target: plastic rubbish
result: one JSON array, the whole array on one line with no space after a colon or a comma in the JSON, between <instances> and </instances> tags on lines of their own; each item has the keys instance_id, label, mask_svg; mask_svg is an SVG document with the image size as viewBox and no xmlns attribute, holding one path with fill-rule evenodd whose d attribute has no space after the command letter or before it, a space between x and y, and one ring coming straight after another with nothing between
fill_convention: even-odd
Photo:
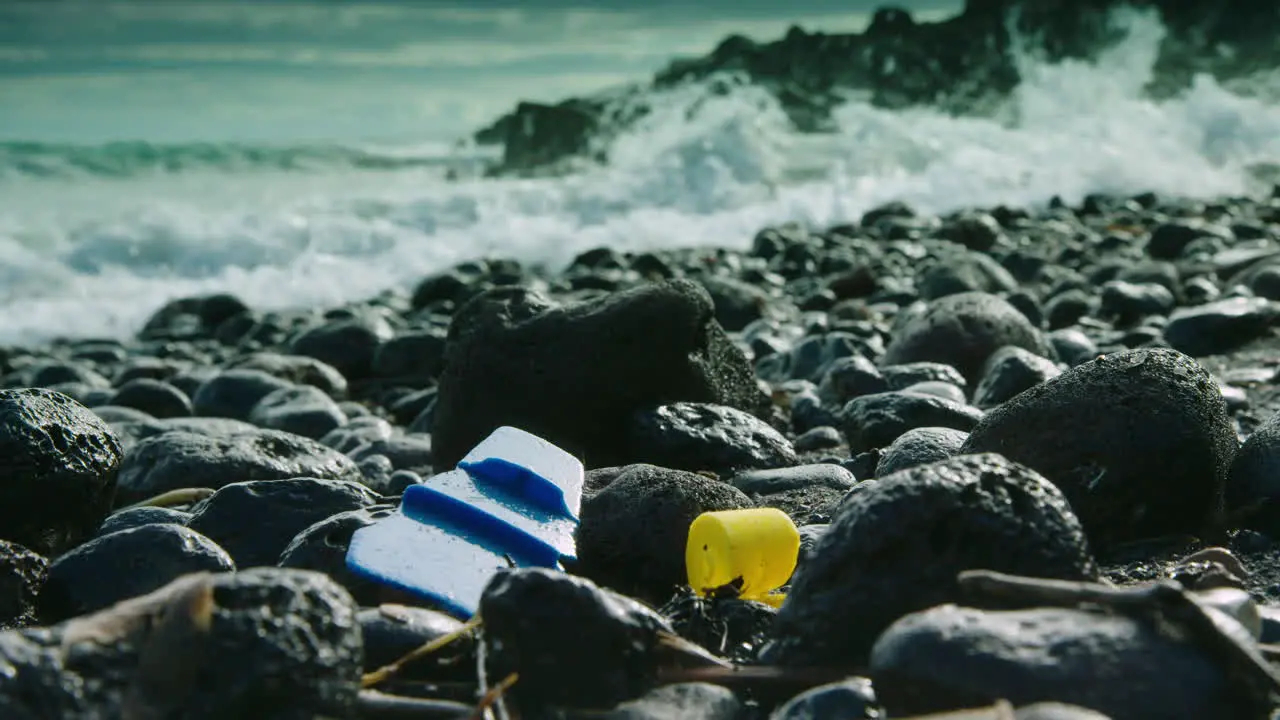
<instances>
[{"instance_id":1,"label":"plastic rubbish","mask_svg":"<svg viewBox=\"0 0 1280 720\"><path fill-rule=\"evenodd\" d=\"M493 575L506 568L539 567L562 569L560 561L577 557L574 536L578 523L585 468L575 457L545 440L515 427L500 427L468 453L453 471L440 474L405 490L398 512L353 534L345 564L357 574L425 598L446 611L468 619L476 613L481 594Z\"/></svg>"},{"instance_id":2,"label":"plastic rubbish","mask_svg":"<svg viewBox=\"0 0 1280 720\"><path fill-rule=\"evenodd\" d=\"M788 515L775 508L755 508L704 513L696 518L690 527L686 549L686 564L690 587L699 595L706 596L741 579L738 598L768 603L776 608L786 599L784 594L774 592L789 580L797 565L800 543L799 532Z\"/></svg>"}]
</instances>

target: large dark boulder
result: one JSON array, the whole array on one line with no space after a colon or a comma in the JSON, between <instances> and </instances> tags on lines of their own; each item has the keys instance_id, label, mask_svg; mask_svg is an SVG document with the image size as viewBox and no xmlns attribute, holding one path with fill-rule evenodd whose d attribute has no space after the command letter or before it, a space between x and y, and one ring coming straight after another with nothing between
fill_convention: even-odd
<instances>
[{"instance_id":1,"label":"large dark boulder","mask_svg":"<svg viewBox=\"0 0 1280 720\"><path fill-rule=\"evenodd\" d=\"M972 431L961 453L995 452L1036 469L1065 492L1095 546L1202 529L1223 506L1224 484L1238 444L1221 392L1206 370L1190 358L1170 349L1138 349L1103 356L1027 390L987 413Z\"/></svg>"},{"instance_id":2,"label":"large dark boulder","mask_svg":"<svg viewBox=\"0 0 1280 720\"><path fill-rule=\"evenodd\" d=\"M744 356L714 319L714 308L706 291L693 282L680 280L647 285L582 303L558 307L538 292L519 287L495 288L473 299L457 312L450 328L435 412L433 437L436 468L451 469L463 455L500 425L514 425L544 438L583 458L590 468L628 463L627 431L634 413L679 401L713 403L744 410L764 419L770 417L770 400L760 389Z\"/></svg>"}]
</instances>

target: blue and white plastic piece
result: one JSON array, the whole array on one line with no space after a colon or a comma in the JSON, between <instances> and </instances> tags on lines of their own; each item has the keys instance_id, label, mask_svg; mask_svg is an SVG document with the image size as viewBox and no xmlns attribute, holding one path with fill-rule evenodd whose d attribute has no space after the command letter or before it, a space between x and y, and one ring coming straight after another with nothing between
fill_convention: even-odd
<instances>
[{"instance_id":1,"label":"blue and white plastic piece","mask_svg":"<svg viewBox=\"0 0 1280 720\"><path fill-rule=\"evenodd\" d=\"M561 569L560 560L576 558L574 534L578 525L584 472L581 462L557 446L515 427L501 426L462 459L455 470L440 474L405 490L399 510L387 518L354 533L346 558L346 565L357 574L422 597L459 617L470 618L476 613L483 589L497 572L507 568L540 567Z\"/></svg>"}]
</instances>

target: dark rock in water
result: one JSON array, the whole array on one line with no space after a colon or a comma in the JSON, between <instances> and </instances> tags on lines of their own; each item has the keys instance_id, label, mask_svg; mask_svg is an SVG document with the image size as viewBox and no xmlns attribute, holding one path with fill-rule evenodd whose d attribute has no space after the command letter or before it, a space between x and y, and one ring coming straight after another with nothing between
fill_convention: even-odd
<instances>
[{"instance_id":1,"label":"dark rock in water","mask_svg":"<svg viewBox=\"0 0 1280 720\"><path fill-rule=\"evenodd\" d=\"M99 537L120 531L153 524L165 524L186 525L190 518L190 513L172 508L164 507L143 506L118 510L107 517L97 531Z\"/></svg>"},{"instance_id":2,"label":"dark rock in water","mask_svg":"<svg viewBox=\"0 0 1280 720\"><path fill-rule=\"evenodd\" d=\"M434 641L462 628L462 622L443 613L428 609L401 605L384 604L380 606L361 610L358 616L363 638L363 667L369 672L398 660L429 642ZM438 652L403 665L396 678L407 680L419 680L464 679L475 675L475 645L469 638L464 637L452 642Z\"/></svg>"},{"instance_id":3,"label":"dark rock in water","mask_svg":"<svg viewBox=\"0 0 1280 720\"><path fill-rule=\"evenodd\" d=\"M707 683L681 683L659 687L634 700L620 704L606 714L607 720L675 720L679 718L698 718L706 720L735 720L742 709L742 703L730 689Z\"/></svg>"},{"instance_id":4,"label":"dark rock in water","mask_svg":"<svg viewBox=\"0 0 1280 720\"><path fill-rule=\"evenodd\" d=\"M48 561L42 556L18 544L0 540L0 630L4 630L32 625L36 622L36 599L47 578ZM0 709L4 701L0 700Z\"/></svg>"},{"instance_id":5,"label":"dark rock in water","mask_svg":"<svg viewBox=\"0 0 1280 720\"><path fill-rule=\"evenodd\" d=\"M842 411L843 429L850 448L853 452L887 447L905 432L918 427L946 427L967 432L981 420L982 412L976 408L952 402L936 396L902 391L863 396L852 401Z\"/></svg>"},{"instance_id":6,"label":"dark rock in water","mask_svg":"<svg viewBox=\"0 0 1280 720\"><path fill-rule=\"evenodd\" d=\"M276 391L294 387L291 383L258 370L235 369L221 372L202 383L193 396L192 401L195 413L202 416L247 420L255 407L265 397Z\"/></svg>"},{"instance_id":7,"label":"dark rock in water","mask_svg":"<svg viewBox=\"0 0 1280 720\"><path fill-rule=\"evenodd\" d=\"M1139 349L1108 355L1069 370L1058 377L1028 390L989 412L973 431L962 449L962 453L997 452L1036 469L1065 492L1096 548L1130 540L1199 530L1221 510L1225 479L1236 450L1237 438L1218 387L1206 371L1191 358L1169 349Z\"/></svg>"},{"instance_id":8,"label":"dark rock in water","mask_svg":"<svg viewBox=\"0 0 1280 720\"><path fill-rule=\"evenodd\" d=\"M1248 704L1247 695L1232 687L1224 667L1190 643L1161 633L1153 624L1124 615L1059 608L989 611L945 605L900 619L880 637L871 655L871 673L878 698L895 717L925 714L1003 699L1020 706L1049 700L1095 709L1113 718L1188 720L1213 717L1267 717Z\"/></svg>"},{"instance_id":9,"label":"dark rock in water","mask_svg":"<svg viewBox=\"0 0 1280 720\"><path fill-rule=\"evenodd\" d=\"M968 383L958 370L948 364L924 361L892 365L881 368L882 375L888 384L890 390L903 390L910 386L925 382L943 382L952 384L962 389L968 387Z\"/></svg>"},{"instance_id":10,"label":"dark rock in water","mask_svg":"<svg viewBox=\"0 0 1280 720\"><path fill-rule=\"evenodd\" d=\"M247 419L253 424L263 428L288 432L317 440L347 422L346 416L331 397L319 389L311 386L297 386L276 390L265 396L254 406Z\"/></svg>"},{"instance_id":11,"label":"dark rock in water","mask_svg":"<svg viewBox=\"0 0 1280 720\"><path fill-rule=\"evenodd\" d=\"M191 400L179 389L163 381L143 378L139 378L126 383L119 388L108 402L111 405L134 408L141 410L156 418L181 417L191 416L193 412Z\"/></svg>"},{"instance_id":12,"label":"dark rock in water","mask_svg":"<svg viewBox=\"0 0 1280 720\"><path fill-rule=\"evenodd\" d=\"M689 281L678 280L643 286L579 304L555 308L545 297L523 288L500 288L474 298L454 316L446 352L446 366L439 383L433 436L436 469L451 469L464 454L500 425L515 425L544 438L585 459L590 468L625 464L627 428L635 412L679 401L718 403L767 418L773 413L770 400L759 387L740 350L714 320L711 299L701 287Z\"/></svg>"},{"instance_id":13,"label":"dark rock in water","mask_svg":"<svg viewBox=\"0 0 1280 720\"><path fill-rule=\"evenodd\" d=\"M123 600L152 592L188 573L234 571L235 564L225 550L199 532L175 524L150 524L100 536L59 557L49 566L48 579L39 596L37 607L42 622L51 624L103 609Z\"/></svg>"},{"instance_id":14,"label":"dark rock in water","mask_svg":"<svg viewBox=\"0 0 1280 720\"><path fill-rule=\"evenodd\" d=\"M1249 288L1256 296L1270 300L1280 300L1280 264L1270 264L1251 273L1249 280Z\"/></svg>"},{"instance_id":15,"label":"dark rock in water","mask_svg":"<svg viewBox=\"0 0 1280 720\"><path fill-rule=\"evenodd\" d=\"M768 424L747 413L725 406L697 403L675 403L635 414L628 435L630 457L668 468L693 471L709 470L721 475L746 469L786 467L797 463L798 459L790 442Z\"/></svg>"},{"instance_id":16,"label":"dark rock in water","mask_svg":"<svg viewBox=\"0 0 1280 720\"><path fill-rule=\"evenodd\" d=\"M776 609L764 603L730 597L701 597L688 587L682 587L675 596L659 609L659 614L670 622L680 637L690 641L719 657L727 658L735 662L750 662L754 660L776 617Z\"/></svg>"},{"instance_id":17,"label":"dark rock in water","mask_svg":"<svg viewBox=\"0 0 1280 720\"><path fill-rule=\"evenodd\" d=\"M371 370L375 377L393 379L418 387L431 384L442 370L446 338L444 333L439 331L417 331L398 335L378 346L374 356Z\"/></svg>"},{"instance_id":18,"label":"dark rock in water","mask_svg":"<svg viewBox=\"0 0 1280 720\"><path fill-rule=\"evenodd\" d=\"M492 578L481 599L479 613L484 619L489 677L504 677L517 671L521 680L507 693L522 709L552 706L601 708L638 697L654 686L660 658L659 642L663 635L675 633L659 614L639 603L573 575L539 568L502 572Z\"/></svg>"},{"instance_id":19,"label":"dark rock in water","mask_svg":"<svg viewBox=\"0 0 1280 720\"><path fill-rule=\"evenodd\" d=\"M853 474L841 466L825 463L819 463L772 470L758 470L741 473L732 477L729 483L748 494L757 493L766 495L791 490L819 486L825 486L848 491L857 482Z\"/></svg>"},{"instance_id":20,"label":"dark rock in water","mask_svg":"<svg viewBox=\"0 0 1280 720\"><path fill-rule=\"evenodd\" d=\"M1006 301L996 296L983 293L959 293L931 301L922 314L907 321L887 348L881 364L888 365L924 361L943 363L955 367L970 384L978 379L987 360L998 349L1005 346L1016 346L1044 356L1049 350L1039 332L1024 315Z\"/></svg>"},{"instance_id":21,"label":"dark rock in water","mask_svg":"<svg viewBox=\"0 0 1280 720\"><path fill-rule=\"evenodd\" d=\"M1264 334L1273 324L1279 314L1275 303L1262 298L1234 297L1178 310L1171 315L1164 329L1164 339L1171 347L1189 355L1200 356L1222 353L1232 350Z\"/></svg>"},{"instance_id":22,"label":"dark rock in water","mask_svg":"<svg viewBox=\"0 0 1280 720\"><path fill-rule=\"evenodd\" d=\"M993 248L1003 235L1003 230L999 222L991 214L974 212L964 212L946 222L938 233L946 239L964 246L979 253L985 253ZM988 257L983 254L978 257Z\"/></svg>"},{"instance_id":23,"label":"dark rock in water","mask_svg":"<svg viewBox=\"0 0 1280 720\"><path fill-rule=\"evenodd\" d=\"M394 336L394 332L385 319L375 316L369 316L332 321L306 331L292 341L290 350L299 355L312 357L337 369L348 381L368 378L372 373L374 360L380 346Z\"/></svg>"},{"instance_id":24,"label":"dark rock in water","mask_svg":"<svg viewBox=\"0 0 1280 720\"><path fill-rule=\"evenodd\" d=\"M883 477L902 470L944 460L957 455L968 436L966 432L950 428L940 427L918 427L907 431L892 442L880 456L876 469L876 477Z\"/></svg>"},{"instance_id":25,"label":"dark rock in water","mask_svg":"<svg viewBox=\"0 0 1280 720\"><path fill-rule=\"evenodd\" d=\"M775 626L773 644L765 650L764 661L795 666L856 666L866 658L877 636L900 616L959 598L956 576L965 569L984 568L1006 573L1074 580L1094 578L1098 571L1083 533L1061 492L1036 472L993 454L962 456L909 469L857 486L846 498L815 549L797 569Z\"/></svg>"},{"instance_id":26,"label":"dark rock in water","mask_svg":"<svg viewBox=\"0 0 1280 720\"><path fill-rule=\"evenodd\" d=\"M1173 309L1176 303L1174 296L1165 286L1155 283L1146 283L1138 284L1115 280L1106 283L1102 286L1100 298L1100 310L1103 315L1114 317L1119 324L1128 324L1152 315L1165 315Z\"/></svg>"},{"instance_id":27,"label":"dark rock in water","mask_svg":"<svg viewBox=\"0 0 1280 720\"><path fill-rule=\"evenodd\" d=\"M312 440L291 434L268 430L257 430L226 435L205 435L182 431L166 432L144 440L134 447L121 467L117 500L122 505L137 502L170 490L191 487L219 488L237 482L305 477L339 480L361 481L359 470L349 458Z\"/></svg>"},{"instance_id":28,"label":"dark rock in water","mask_svg":"<svg viewBox=\"0 0 1280 720\"><path fill-rule=\"evenodd\" d=\"M278 564L283 567L318 571L326 574L344 587L361 606L377 605L383 593L382 587L376 583L352 572L346 565L346 557L353 534L361 528L369 526L391 514L395 508L380 505L335 514L310 526L297 534L282 552Z\"/></svg>"},{"instance_id":29,"label":"dark rock in water","mask_svg":"<svg viewBox=\"0 0 1280 720\"><path fill-rule=\"evenodd\" d=\"M889 383L871 361L860 355L853 355L834 360L827 366L818 388L818 395L827 404L838 407L859 396L887 391L889 387Z\"/></svg>"},{"instance_id":30,"label":"dark rock in water","mask_svg":"<svg viewBox=\"0 0 1280 720\"><path fill-rule=\"evenodd\" d=\"M738 280L719 277L703 277L699 282L711 297L715 310L715 319L726 331L735 332L740 331L752 322L761 318L770 301L768 294L751 284Z\"/></svg>"},{"instance_id":31,"label":"dark rock in water","mask_svg":"<svg viewBox=\"0 0 1280 720\"><path fill-rule=\"evenodd\" d=\"M794 441L793 446L798 453L803 453L836 448L842 445L844 441L842 434L833 426L818 426L804 432Z\"/></svg>"},{"instance_id":32,"label":"dark rock in water","mask_svg":"<svg viewBox=\"0 0 1280 720\"><path fill-rule=\"evenodd\" d=\"M578 562L575 572L620 592L656 602L665 601L677 585L686 582L685 549L689 527L697 516L704 512L752 507L751 499L731 485L696 474L641 464L626 467L601 491L583 501L577 540Z\"/></svg>"},{"instance_id":33,"label":"dark rock in water","mask_svg":"<svg viewBox=\"0 0 1280 720\"><path fill-rule=\"evenodd\" d=\"M286 548L296 535L314 524L335 514L370 507L378 503L380 497L357 482L299 477L295 478L241 482L226 485L193 507L188 527L202 533L221 545L241 567L275 565Z\"/></svg>"},{"instance_id":34,"label":"dark rock in water","mask_svg":"<svg viewBox=\"0 0 1280 720\"><path fill-rule=\"evenodd\" d=\"M331 366L314 358L297 355L289 355L265 352L253 354L232 362L228 368L235 369L258 370L294 384L316 387L332 397L337 398L343 397L347 394L348 383L341 373Z\"/></svg>"},{"instance_id":35,"label":"dark rock in water","mask_svg":"<svg viewBox=\"0 0 1280 720\"><path fill-rule=\"evenodd\" d=\"M867 678L855 677L848 680L815 687L796 696L775 710L770 716L770 720L824 720L835 718L846 720L879 720L881 714L872 684Z\"/></svg>"},{"instance_id":36,"label":"dark rock in water","mask_svg":"<svg viewBox=\"0 0 1280 720\"><path fill-rule=\"evenodd\" d=\"M974 393L973 404L984 410L997 406L1027 389L1060 375L1062 371L1052 361L1017 347L1007 347L999 350L990 357L982 379Z\"/></svg>"},{"instance_id":37,"label":"dark rock in water","mask_svg":"<svg viewBox=\"0 0 1280 720\"><path fill-rule=\"evenodd\" d=\"M91 537L111 508L123 451L105 422L88 409L60 393L42 389L0 390L0 539L16 542L44 555L55 555Z\"/></svg>"},{"instance_id":38,"label":"dark rock in water","mask_svg":"<svg viewBox=\"0 0 1280 720\"><path fill-rule=\"evenodd\" d=\"M950 295L971 292L1005 293L1017 290L1017 282L1010 273L990 256L979 253L969 253L953 257L948 257L942 262L924 271L917 282L921 299L933 300Z\"/></svg>"},{"instance_id":39,"label":"dark rock in water","mask_svg":"<svg viewBox=\"0 0 1280 720\"><path fill-rule=\"evenodd\" d=\"M150 317L138 335L143 340L162 340L210 338L219 325L234 317L250 310L243 302L233 296L224 293L205 296L178 299L168 303Z\"/></svg>"}]
</instances>

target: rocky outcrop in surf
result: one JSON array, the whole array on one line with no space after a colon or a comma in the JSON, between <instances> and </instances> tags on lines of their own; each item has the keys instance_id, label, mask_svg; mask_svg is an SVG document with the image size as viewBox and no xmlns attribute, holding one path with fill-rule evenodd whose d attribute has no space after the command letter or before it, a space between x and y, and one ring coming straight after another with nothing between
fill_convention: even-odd
<instances>
[{"instance_id":1,"label":"rocky outcrop in surf","mask_svg":"<svg viewBox=\"0 0 1280 720\"><path fill-rule=\"evenodd\" d=\"M1017 60L1020 50L1049 63L1072 59L1092 60L1124 38L1126 30L1117 10L1131 9L1156 13L1166 30L1147 92L1165 98L1187 88L1195 76L1206 72L1222 82L1238 81L1276 67L1275 35L1280 31L1280 4L1241 0L967 0L961 13L939 22L918 22L905 10L889 7L878 10L863 33L837 34L811 33L795 26L780 40L763 44L738 35L727 37L707 56L675 61L644 83L598 95L549 104L525 102L474 135L477 144L503 147L502 161L493 169L496 174L559 173L577 162L607 161L607 140L650 112L647 95L684 84L711 81L709 93L724 91L726 82L748 82L770 91L799 132L814 132L830 128L832 110L852 93L888 110L926 105L954 114L989 115L1022 79Z\"/></svg>"}]
</instances>

